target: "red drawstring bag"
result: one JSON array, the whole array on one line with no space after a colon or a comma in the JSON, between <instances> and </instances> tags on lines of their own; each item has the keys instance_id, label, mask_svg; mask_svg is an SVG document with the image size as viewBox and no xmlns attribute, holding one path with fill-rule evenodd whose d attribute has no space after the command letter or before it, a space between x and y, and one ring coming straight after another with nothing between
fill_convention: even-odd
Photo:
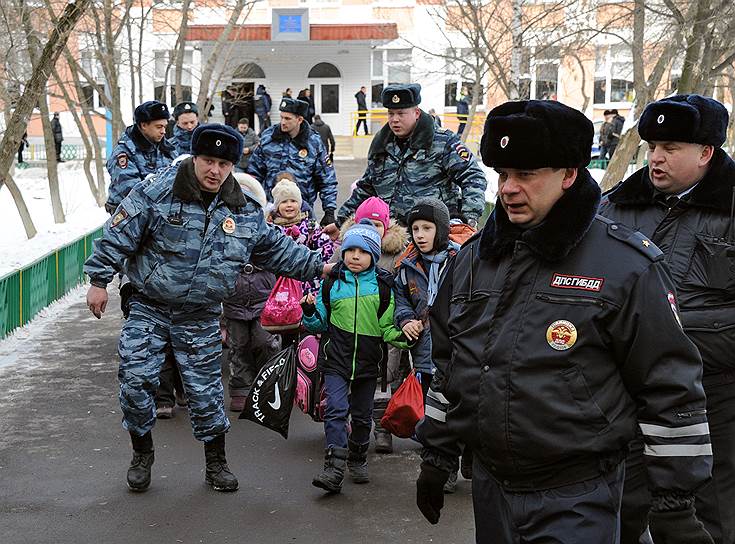
<instances>
[{"instance_id":1,"label":"red drawstring bag","mask_svg":"<svg viewBox=\"0 0 735 544\"><path fill-rule=\"evenodd\" d=\"M285 277L279 277L265 304L261 316L261 326L268 331L280 331L297 329L300 325L303 314L300 302L303 296L302 283L298 280Z\"/></svg>"},{"instance_id":2,"label":"red drawstring bag","mask_svg":"<svg viewBox=\"0 0 735 544\"><path fill-rule=\"evenodd\" d=\"M422 388L414 372L411 372L391 398L381 421L381 426L396 436L402 438L409 438L414 435L416 423L424 416L424 405Z\"/></svg>"}]
</instances>

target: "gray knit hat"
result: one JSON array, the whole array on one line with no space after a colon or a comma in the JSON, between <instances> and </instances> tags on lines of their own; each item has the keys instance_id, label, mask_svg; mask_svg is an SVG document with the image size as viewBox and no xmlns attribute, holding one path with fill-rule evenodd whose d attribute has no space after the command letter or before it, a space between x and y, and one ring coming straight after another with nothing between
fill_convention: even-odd
<instances>
[{"instance_id":1,"label":"gray knit hat","mask_svg":"<svg viewBox=\"0 0 735 544\"><path fill-rule=\"evenodd\" d=\"M408 211L406 218L406 222L410 236L413 222L420 219L428 221L436 225L436 234L433 249L435 251L442 251L448 247L449 237L450 214L448 208L441 200L434 198L422 198Z\"/></svg>"}]
</instances>

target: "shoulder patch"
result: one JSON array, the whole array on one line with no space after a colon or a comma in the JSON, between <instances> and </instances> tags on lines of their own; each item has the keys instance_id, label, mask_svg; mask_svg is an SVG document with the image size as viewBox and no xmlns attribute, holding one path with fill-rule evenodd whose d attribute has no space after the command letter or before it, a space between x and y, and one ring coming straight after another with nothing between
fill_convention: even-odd
<instances>
[{"instance_id":1,"label":"shoulder patch","mask_svg":"<svg viewBox=\"0 0 735 544\"><path fill-rule=\"evenodd\" d=\"M128 155L124 152L117 155L116 160L118 166L123 169L127 168L128 162Z\"/></svg>"},{"instance_id":2,"label":"shoulder patch","mask_svg":"<svg viewBox=\"0 0 735 544\"><path fill-rule=\"evenodd\" d=\"M663 256L663 253L654 243L641 233L630 228L621 223L617 223L606 218L602 221L607 224L607 231L608 235L625 243L633 247L648 258L653 261L657 260ZM601 216L596 217L601 218Z\"/></svg>"},{"instance_id":3,"label":"shoulder patch","mask_svg":"<svg viewBox=\"0 0 735 544\"><path fill-rule=\"evenodd\" d=\"M463 144L463 143L459 142L455 144L454 148L457 154L461 159L468 162L472 155L469 149Z\"/></svg>"}]
</instances>

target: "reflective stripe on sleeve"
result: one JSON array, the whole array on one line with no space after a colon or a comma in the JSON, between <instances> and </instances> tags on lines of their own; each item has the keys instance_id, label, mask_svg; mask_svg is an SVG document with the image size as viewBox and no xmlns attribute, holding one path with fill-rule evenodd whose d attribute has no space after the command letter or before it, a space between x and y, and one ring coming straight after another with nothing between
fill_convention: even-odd
<instances>
[{"instance_id":1,"label":"reflective stripe on sleeve","mask_svg":"<svg viewBox=\"0 0 735 544\"><path fill-rule=\"evenodd\" d=\"M698 424L680 427L668 427L650 424L641 423L639 425L643 434L647 436L652 436L668 438L690 436L699 436L708 435L709 433L708 422Z\"/></svg>"},{"instance_id":2,"label":"reflective stripe on sleeve","mask_svg":"<svg viewBox=\"0 0 735 544\"><path fill-rule=\"evenodd\" d=\"M433 389L429 389L427 395L429 397L445 405L449 405L449 402L443 394L439 392L434 391Z\"/></svg>"},{"instance_id":3,"label":"reflective stripe on sleeve","mask_svg":"<svg viewBox=\"0 0 735 544\"><path fill-rule=\"evenodd\" d=\"M644 455L658 457L688 457L712 455L712 448L710 443L705 444L688 444L666 445L645 445Z\"/></svg>"},{"instance_id":4,"label":"reflective stripe on sleeve","mask_svg":"<svg viewBox=\"0 0 735 544\"><path fill-rule=\"evenodd\" d=\"M425 407L425 416L426 416L439 421L444 422L446 421L446 414L445 412L427 404Z\"/></svg>"}]
</instances>

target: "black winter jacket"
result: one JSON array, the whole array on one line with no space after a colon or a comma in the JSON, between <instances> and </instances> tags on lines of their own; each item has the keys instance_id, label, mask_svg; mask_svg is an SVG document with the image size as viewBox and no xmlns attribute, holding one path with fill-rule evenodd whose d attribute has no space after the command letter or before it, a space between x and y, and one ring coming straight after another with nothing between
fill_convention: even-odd
<instances>
[{"instance_id":1,"label":"black winter jacket","mask_svg":"<svg viewBox=\"0 0 735 544\"><path fill-rule=\"evenodd\" d=\"M684 330L699 349L703 360L705 384L735 383L735 359L732 354L735 347L735 240L728 241L729 229L735 229L729 212L735 188L735 164L722 149L717 149L708 172L689 194L670 209L662 195L657 193L650 181L647 168L641 169L603 196L599 213L614 220L625 224L651 238L663 252L676 286Z\"/></svg>"},{"instance_id":2,"label":"black winter jacket","mask_svg":"<svg viewBox=\"0 0 735 544\"><path fill-rule=\"evenodd\" d=\"M272 272L266 271L248 264L238 274L235 286L235 294L223 302L223 312L225 317L233 319L250 320L259 318L265 305L266 301L276 282L276 277Z\"/></svg>"},{"instance_id":3,"label":"black winter jacket","mask_svg":"<svg viewBox=\"0 0 735 544\"><path fill-rule=\"evenodd\" d=\"M655 494L689 493L709 478L712 459L701 378L701 361L696 349L679 327L673 283L660 251L639 233L596 215L601 192L587 170L579 170L579 178L551 210L544 223L524 231L510 223L502 206L497 206L484 229L465 244L453 262L430 314L436 375L427 399L426 418L417 426L417 435L425 447L423 460L446 471L456 467L457 440L470 444L476 458L508 489L546 489L591 479L621 462L639 424L646 438L649 479ZM442 413L438 400L446 402Z\"/></svg>"}]
</instances>

